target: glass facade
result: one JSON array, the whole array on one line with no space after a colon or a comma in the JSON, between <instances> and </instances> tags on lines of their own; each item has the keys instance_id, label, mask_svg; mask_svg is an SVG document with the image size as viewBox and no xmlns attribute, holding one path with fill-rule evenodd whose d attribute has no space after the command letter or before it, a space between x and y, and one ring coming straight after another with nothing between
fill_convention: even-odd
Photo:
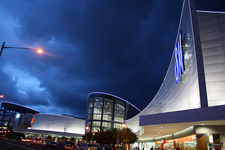
<instances>
[{"instance_id":1,"label":"glass facade","mask_svg":"<svg viewBox=\"0 0 225 150\"><path fill-rule=\"evenodd\" d=\"M101 128L115 128L122 129L122 123L127 119L128 109L131 105L126 101L121 98L118 97L110 94L98 92L93 92L95 93L90 93L88 97L88 109L86 121L86 126L90 127L89 128L87 132L91 131L92 132L96 132Z\"/></svg>"},{"instance_id":2,"label":"glass facade","mask_svg":"<svg viewBox=\"0 0 225 150\"><path fill-rule=\"evenodd\" d=\"M196 150L197 148L196 135L194 135L196 134L192 135L176 139L166 140L165 139L162 144L162 141L155 141L155 148L157 148L161 149L163 144L163 148L167 150L173 150L178 148L176 147L178 147L183 150Z\"/></svg>"},{"instance_id":3,"label":"glass facade","mask_svg":"<svg viewBox=\"0 0 225 150\"><path fill-rule=\"evenodd\" d=\"M1 102L0 115L0 124L1 128L7 129L6 128L14 129L18 126L19 122L21 122L26 125L30 125L30 120L29 123L25 122L25 120L21 120L21 116L25 116L23 115L30 116L27 114L33 115L31 114L40 113L36 111L21 105L9 102ZM29 118L28 116L27 118Z\"/></svg>"}]
</instances>

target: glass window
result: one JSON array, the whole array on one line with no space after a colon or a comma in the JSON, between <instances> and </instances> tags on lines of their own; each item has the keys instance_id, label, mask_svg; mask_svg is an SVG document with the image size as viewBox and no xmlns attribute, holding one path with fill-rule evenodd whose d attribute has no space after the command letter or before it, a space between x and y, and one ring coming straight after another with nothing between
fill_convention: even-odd
<instances>
[{"instance_id":1,"label":"glass window","mask_svg":"<svg viewBox=\"0 0 225 150\"><path fill-rule=\"evenodd\" d=\"M124 116L124 111L122 110L115 110L115 115L118 116Z\"/></svg>"},{"instance_id":2,"label":"glass window","mask_svg":"<svg viewBox=\"0 0 225 150\"><path fill-rule=\"evenodd\" d=\"M124 122L124 117L114 116L114 121L117 122Z\"/></svg>"},{"instance_id":3,"label":"glass window","mask_svg":"<svg viewBox=\"0 0 225 150\"><path fill-rule=\"evenodd\" d=\"M119 104L115 104L115 108L116 110L120 110L124 111L125 109L123 105Z\"/></svg>"},{"instance_id":4,"label":"glass window","mask_svg":"<svg viewBox=\"0 0 225 150\"><path fill-rule=\"evenodd\" d=\"M112 109L108 109L108 107L106 110L106 107L103 111L103 114L112 115L112 111L114 111Z\"/></svg>"},{"instance_id":5,"label":"glass window","mask_svg":"<svg viewBox=\"0 0 225 150\"><path fill-rule=\"evenodd\" d=\"M89 107L93 107L93 98L90 98L89 101Z\"/></svg>"},{"instance_id":6,"label":"glass window","mask_svg":"<svg viewBox=\"0 0 225 150\"><path fill-rule=\"evenodd\" d=\"M111 128L111 122L102 122L102 127L107 128Z\"/></svg>"},{"instance_id":7,"label":"glass window","mask_svg":"<svg viewBox=\"0 0 225 150\"><path fill-rule=\"evenodd\" d=\"M103 115L103 120L112 121L112 115Z\"/></svg>"},{"instance_id":8,"label":"glass window","mask_svg":"<svg viewBox=\"0 0 225 150\"><path fill-rule=\"evenodd\" d=\"M93 120L101 120L101 116L103 115L99 114L101 115L97 114L93 114Z\"/></svg>"},{"instance_id":9,"label":"glass window","mask_svg":"<svg viewBox=\"0 0 225 150\"><path fill-rule=\"evenodd\" d=\"M88 114L92 114L92 112L93 108L89 108L88 110Z\"/></svg>"},{"instance_id":10,"label":"glass window","mask_svg":"<svg viewBox=\"0 0 225 150\"><path fill-rule=\"evenodd\" d=\"M104 101L104 108L113 109L113 100L112 100L105 98Z\"/></svg>"},{"instance_id":11,"label":"glass window","mask_svg":"<svg viewBox=\"0 0 225 150\"><path fill-rule=\"evenodd\" d=\"M102 114L102 108L103 102L103 98L99 97L96 97L94 100L94 105L93 116L93 120L101 120Z\"/></svg>"},{"instance_id":12,"label":"glass window","mask_svg":"<svg viewBox=\"0 0 225 150\"><path fill-rule=\"evenodd\" d=\"M124 122L125 110L125 102L124 102L117 100L116 101L114 113L114 121L117 122Z\"/></svg>"},{"instance_id":13,"label":"glass window","mask_svg":"<svg viewBox=\"0 0 225 150\"><path fill-rule=\"evenodd\" d=\"M122 129L122 124L116 123L114 123L114 128Z\"/></svg>"},{"instance_id":14,"label":"glass window","mask_svg":"<svg viewBox=\"0 0 225 150\"><path fill-rule=\"evenodd\" d=\"M101 97L96 97L94 100L94 107L97 108L95 107L102 108L103 102L103 98Z\"/></svg>"},{"instance_id":15,"label":"glass window","mask_svg":"<svg viewBox=\"0 0 225 150\"><path fill-rule=\"evenodd\" d=\"M100 127L101 123L100 121L93 121L92 124L92 126L99 127Z\"/></svg>"},{"instance_id":16,"label":"glass window","mask_svg":"<svg viewBox=\"0 0 225 150\"><path fill-rule=\"evenodd\" d=\"M93 113L96 114L101 114L102 113L102 109L100 108L94 108L94 109Z\"/></svg>"},{"instance_id":17,"label":"glass window","mask_svg":"<svg viewBox=\"0 0 225 150\"><path fill-rule=\"evenodd\" d=\"M90 128L91 124L91 121L88 121L86 125L87 126L89 126Z\"/></svg>"},{"instance_id":18,"label":"glass window","mask_svg":"<svg viewBox=\"0 0 225 150\"><path fill-rule=\"evenodd\" d=\"M112 100L105 98L104 101L103 118L103 120L111 121L112 120L113 106L113 100Z\"/></svg>"},{"instance_id":19,"label":"glass window","mask_svg":"<svg viewBox=\"0 0 225 150\"><path fill-rule=\"evenodd\" d=\"M92 115L88 115L88 120L91 120Z\"/></svg>"},{"instance_id":20,"label":"glass window","mask_svg":"<svg viewBox=\"0 0 225 150\"><path fill-rule=\"evenodd\" d=\"M93 102L89 102L89 108L93 107Z\"/></svg>"}]
</instances>

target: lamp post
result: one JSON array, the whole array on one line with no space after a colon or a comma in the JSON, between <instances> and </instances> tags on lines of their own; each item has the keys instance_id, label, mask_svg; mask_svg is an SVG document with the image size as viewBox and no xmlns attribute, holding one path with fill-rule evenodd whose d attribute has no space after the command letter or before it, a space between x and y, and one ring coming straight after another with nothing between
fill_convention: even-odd
<instances>
[{"instance_id":1,"label":"lamp post","mask_svg":"<svg viewBox=\"0 0 225 150\"><path fill-rule=\"evenodd\" d=\"M44 52L40 49L30 48L16 47L7 47L5 46L5 42L3 42L0 53L0 57L1 57L3 50L3 49L8 48L20 49L33 50L39 53L40 53Z\"/></svg>"},{"instance_id":2,"label":"lamp post","mask_svg":"<svg viewBox=\"0 0 225 150\"><path fill-rule=\"evenodd\" d=\"M123 150L125 150L125 146L124 137L124 132L126 125L125 123L122 124L123 130Z\"/></svg>"},{"instance_id":3,"label":"lamp post","mask_svg":"<svg viewBox=\"0 0 225 150\"><path fill-rule=\"evenodd\" d=\"M85 128L86 130L86 134L89 130L89 126L86 126Z\"/></svg>"}]
</instances>

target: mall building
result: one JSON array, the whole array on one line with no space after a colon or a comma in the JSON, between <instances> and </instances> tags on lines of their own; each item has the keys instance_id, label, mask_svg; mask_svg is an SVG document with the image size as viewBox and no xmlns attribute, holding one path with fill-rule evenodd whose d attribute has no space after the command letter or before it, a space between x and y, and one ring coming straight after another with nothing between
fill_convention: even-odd
<instances>
[{"instance_id":1,"label":"mall building","mask_svg":"<svg viewBox=\"0 0 225 150\"><path fill-rule=\"evenodd\" d=\"M211 148L214 149L225 149L225 13L223 12L196 10L195 1L193 0L184 0L178 29L171 61L167 73L159 90L155 96L144 110L134 117L126 121L126 125L138 134L139 138L138 142L132 145L132 149L136 147L140 149L148 150L153 146L159 148L170 149L174 149L178 146L183 149L191 149L206 150Z\"/></svg>"},{"instance_id":2,"label":"mall building","mask_svg":"<svg viewBox=\"0 0 225 150\"><path fill-rule=\"evenodd\" d=\"M0 118L0 133L5 133L10 130L14 130L16 132L24 133L26 137L40 137L43 139L47 137L48 136L54 137L54 138L57 142L58 138L60 138L64 137L68 138L72 138L72 137L77 140L82 139L82 135L86 134L85 133L85 119L72 116L64 115L42 114L39 113L39 112L27 107L15 103L3 101L2 103L1 101Z\"/></svg>"},{"instance_id":3,"label":"mall building","mask_svg":"<svg viewBox=\"0 0 225 150\"><path fill-rule=\"evenodd\" d=\"M95 132L101 127L110 128L121 128L122 123L125 121L127 127L132 129L138 136L138 142L131 145L131 149L138 147L139 149L148 150L152 147L161 148L165 150L175 149L178 145L181 149L194 150L225 149L225 13L221 12L196 10L195 0L183 0L182 10L177 35L174 39L174 49L169 67L162 84L159 90L155 96L146 107L145 109L141 111L127 101L117 96L111 94L100 92L93 92L88 95L88 102L86 119L78 118L71 116L61 115L43 114L17 104L11 104L2 103L1 125L5 127L17 124L15 131L24 133L28 135L41 136L51 135L57 137L70 137L81 138L85 133L85 126L89 127L88 131ZM15 115L19 112L25 114L33 114L30 118L31 123L28 127L25 121L18 127L18 121L25 120ZM13 117L9 117L10 112Z\"/></svg>"},{"instance_id":4,"label":"mall building","mask_svg":"<svg viewBox=\"0 0 225 150\"><path fill-rule=\"evenodd\" d=\"M30 108L17 104L9 102L7 102L3 101L2 103L1 101L0 116L0 127L1 131L7 130L11 130L17 128L17 127L24 128L28 128L30 125L31 118L32 118L34 114L39 114L39 112Z\"/></svg>"},{"instance_id":5,"label":"mall building","mask_svg":"<svg viewBox=\"0 0 225 150\"><path fill-rule=\"evenodd\" d=\"M1 107L2 113L2 118L0 118L1 126L5 128L3 130L14 129L15 132L24 133L26 137L39 137L43 139L47 138L49 136L53 137L53 140L58 141L60 137L60 139L68 138L72 138L77 142L82 139L82 136L86 133L91 131L92 133L96 132L101 128L107 128L105 129L116 128L121 129L123 124L127 119L131 118L140 113L139 109L127 101L117 96L108 93L98 92L93 92L88 95L87 118L80 118L68 115L42 114L36 111L21 105L9 102L2 102Z\"/></svg>"}]
</instances>

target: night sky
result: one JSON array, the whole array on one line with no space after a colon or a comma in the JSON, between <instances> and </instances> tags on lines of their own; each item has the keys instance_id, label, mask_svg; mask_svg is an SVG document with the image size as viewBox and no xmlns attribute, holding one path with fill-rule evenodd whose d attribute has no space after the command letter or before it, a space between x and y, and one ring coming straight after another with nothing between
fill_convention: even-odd
<instances>
[{"instance_id":1,"label":"night sky","mask_svg":"<svg viewBox=\"0 0 225 150\"><path fill-rule=\"evenodd\" d=\"M41 113L60 114L65 114L80 117L85 117L88 98L88 94L92 92L106 92L120 97L132 103L140 109L144 109L154 97L160 87L168 68L172 54L178 28L183 0L66 0L1 0L0 11L0 45L4 42L6 47L18 47L41 48L46 52L39 54L32 50L4 49L0 61L0 94L5 95L0 101L7 101L23 105L36 110ZM225 11L225 4L224 0L196 0L196 7L200 10L210 10Z\"/></svg>"}]
</instances>

